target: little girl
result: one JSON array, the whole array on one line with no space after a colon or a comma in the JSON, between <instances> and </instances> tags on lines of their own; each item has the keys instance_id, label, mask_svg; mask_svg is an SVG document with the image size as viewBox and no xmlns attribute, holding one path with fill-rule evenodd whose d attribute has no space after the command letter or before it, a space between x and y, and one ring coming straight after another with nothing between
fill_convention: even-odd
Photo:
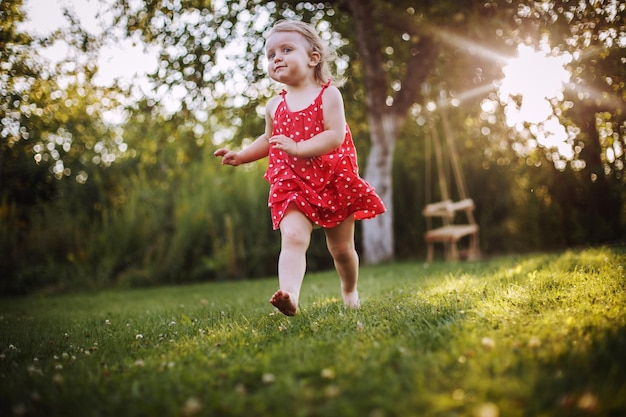
<instances>
[{"instance_id":1,"label":"little girl","mask_svg":"<svg viewBox=\"0 0 626 417\"><path fill-rule=\"evenodd\" d=\"M222 158L222 164L236 166L269 156L268 168L264 177L270 183L269 203L274 229L281 229L281 250L278 262L279 289L269 300L279 311L288 316L296 315L299 295L306 268L306 255L313 227L318 226L324 228L328 248L341 281L342 298L345 306L359 307L357 286L359 261L354 242L355 220L371 218L386 211L383 203L372 187L359 176L356 151L345 117L343 100L338 88L330 84L333 79L327 62L332 52L326 49L320 37L309 25L299 21L281 21L270 30L265 44L269 76L286 87L267 103L265 115L266 124L265 132L246 148L238 152L221 148L213 154Z\"/></svg>"}]
</instances>

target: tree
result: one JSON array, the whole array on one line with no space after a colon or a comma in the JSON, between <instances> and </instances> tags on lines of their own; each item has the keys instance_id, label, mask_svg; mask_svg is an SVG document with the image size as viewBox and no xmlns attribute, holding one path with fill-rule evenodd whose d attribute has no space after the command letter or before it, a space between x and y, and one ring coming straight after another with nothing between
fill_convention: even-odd
<instances>
[{"instance_id":1,"label":"tree","mask_svg":"<svg viewBox=\"0 0 626 417\"><path fill-rule=\"evenodd\" d=\"M2 122L2 129L0 133L0 190L7 190L6 183L7 179L4 173L7 163L17 162L22 154L14 148L22 133L19 119L22 97L20 85L30 82L38 77L38 69L30 58L30 49L33 42L32 38L26 34L18 31L17 25L24 20L21 12L22 0L3 1L0 7L0 58L2 63L0 67L0 118Z\"/></svg>"},{"instance_id":2,"label":"tree","mask_svg":"<svg viewBox=\"0 0 626 417\"><path fill-rule=\"evenodd\" d=\"M25 159L30 159L45 171L45 182L50 183L52 179L71 178L82 184L86 181L88 169L93 166L108 166L116 159L122 157L126 148L116 127L105 122L107 113L119 111L126 100L125 93L116 87L101 87L92 82L98 70L94 57L100 45L100 41L83 29L78 20L68 9L64 13L70 25L46 37L33 37L19 30L17 25L25 19L21 0L12 0L1 3L0 12L3 18L0 30L0 52L3 64L0 68L2 83L0 90L0 114L3 126L0 137L0 183L4 194L19 190L19 185L10 185L17 178L7 175L6 169L12 169L8 164ZM67 56L57 62L48 62L38 53L39 49L51 46L58 42L64 43L69 51Z\"/></svg>"},{"instance_id":3,"label":"tree","mask_svg":"<svg viewBox=\"0 0 626 417\"><path fill-rule=\"evenodd\" d=\"M624 18L626 3L616 0L571 3L564 1L555 1L552 8L536 10L541 17L542 29L549 32L559 48L578 58L572 64L573 83L564 98L574 105L563 114L563 119L580 129L580 158L585 162L582 171L586 177L585 188L586 200L582 209L591 230L589 240L595 242L622 238L621 214L626 196L623 190L626 183L626 65L626 22Z\"/></svg>"},{"instance_id":4,"label":"tree","mask_svg":"<svg viewBox=\"0 0 626 417\"><path fill-rule=\"evenodd\" d=\"M560 28L570 34L588 24L591 16L596 23L617 7L612 21L606 20L607 28L615 25L624 5L617 1L585 2L554 1L550 2L420 1L341 0L328 2L304 1L263 2L256 0L233 2L195 0L172 2L163 0L140 3L115 0L116 25L124 27L128 35L139 35L147 42L162 45L161 66L153 76L154 84L165 89L184 88L186 92L181 112L217 112L228 106L237 136L245 138L259 133L248 129L259 124L249 122L251 114L259 114L258 103L268 97L272 90L263 70L263 32L278 18L300 18L317 26L331 42L340 47L339 66L352 80L346 87L347 96L364 103L371 142L364 176L375 187L387 206L388 214L363 223L364 261L375 264L394 257L392 178L392 167L398 135L415 103L426 104L421 91L425 81L434 86L462 89L476 86L470 79L480 77L484 86L488 86L500 77L501 64L528 35L536 36L537 28ZM483 70L479 77L472 73L470 61L482 62L473 68ZM346 70L342 65L349 61L350 65Z\"/></svg>"},{"instance_id":5,"label":"tree","mask_svg":"<svg viewBox=\"0 0 626 417\"><path fill-rule=\"evenodd\" d=\"M358 1L314 2L287 1L280 4L269 3L264 6L259 1L212 3L193 1L180 3L150 2L135 8L126 0L117 0L115 6L118 13L116 23L125 27L129 35L139 32L145 41L163 44L162 66L154 76L157 85L183 85L188 94L182 104L183 109L213 108L213 102L233 103L242 107L241 115L256 106L255 99L269 94L270 90L264 73L262 60L263 32L276 19L298 17L324 28L331 22L332 31L326 29L329 40L345 44L340 50L352 61L351 77L359 87L352 87L355 96L364 97L371 140L371 147L365 174L387 205L388 213L365 223L363 244L365 262L376 263L392 259L394 253L392 187L391 172L397 135L408 115L409 108L419 99L421 86L434 65L437 51L433 35L423 28L427 18L442 21L459 6L454 2L421 2L419 11L408 1L392 3L369 0ZM234 43L244 43L243 52L226 67L219 68L220 52ZM247 84L245 95L237 100L223 98L227 91L237 91L239 87L228 78L244 77L240 80ZM241 71L232 76L233 66Z\"/></svg>"},{"instance_id":6,"label":"tree","mask_svg":"<svg viewBox=\"0 0 626 417\"><path fill-rule=\"evenodd\" d=\"M27 247L31 243L40 244L44 226L54 229L61 216L48 216L45 224L35 225L37 216L43 212L46 204L59 201L66 204L61 211L82 210L75 217L94 211L99 196L98 183L93 181L97 170L108 166L124 154L125 146L117 128L105 123L105 113L119 108L124 96L118 89L97 87L92 81L97 70L92 55L99 45L98 40L87 34L68 10L65 15L71 24L68 28L44 37L26 34L19 25L25 19L22 0L0 1L0 219L3 225L0 235L0 247L5 254L0 261L0 267L10 279L9 285L20 286L16 277L23 269L35 264ZM56 42L64 42L70 52L69 56L58 62L48 62L38 52ZM48 248L47 256L65 247L58 241L55 246ZM37 234L37 239L31 239L31 234Z\"/></svg>"},{"instance_id":7,"label":"tree","mask_svg":"<svg viewBox=\"0 0 626 417\"><path fill-rule=\"evenodd\" d=\"M396 138L407 117L409 108L413 105L419 96L421 87L429 73L434 62L436 50L432 37L418 32L419 18L415 18L415 10L410 7L401 12L386 2L350 0L346 2L353 19L354 35L360 56L359 61L362 67L368 120L372 146L366 167L365 177L377 191L383 200L388 210L387 215L365 222L363 227L364 237L363 244L365 262L376 263L391 260L394 254L393 219L392 172ZM389 45L383 45L380 32L382 27L376 22L391 22L395 23L398 37L390 39ZM400 52L393 57L393 68L388 72L389 61L385 61L383 46ZM400 49L397 43L406 43Z\"/></svg>"},{"instance_id":8,"label":"tree","mask_svg":"<svg viewBox=\"0 0 626 417\"><path fill-rule=\"evenodd\" d=\"M577 209L572 212L579 213L579 222L587 225L586 241L596 243L620 238L622 234L621 214L624 202L626 147L626 44L624 36L626 25L623 17L626 10L626 3L616 0L571 2L567 1L536 2L523 4L514 15L518 22L513 33L516 40L533 40L536 44L547 35L555 53L572 56L569 68L572 78L561 102L554 103L555 113L563 124L576 134L571 144L574 154L565 166L563 159L555 149L545 149L548 161L556 161L560 171L574 170L574 177L579 177L579 196L563 202ZM555 195L564 193L554 190Z\"/></svg>"}]
</instances>

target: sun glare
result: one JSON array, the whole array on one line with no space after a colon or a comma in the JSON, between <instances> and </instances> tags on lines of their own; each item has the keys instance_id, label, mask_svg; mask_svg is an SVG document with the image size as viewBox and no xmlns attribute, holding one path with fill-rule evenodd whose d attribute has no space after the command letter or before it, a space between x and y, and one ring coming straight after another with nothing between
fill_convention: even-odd
<instances>
[{"instance_id":1,"label":"sun glare","mask_svg":"<svg viewBox=\"0 0 626 417\"><path fill-rule=\"evenodd\" d=\"M567 159L571 159L574 155L569 141L570 137L555 115L553 103L562 101L564 88L569 81L571 75L565 67L571 60L571 56L567 54L556 56L551 55L548 50L538 50L526 45L520 45L517 50L518 56L509 60L503 68L504 77L501 82L498 91L501 103L503 103L507 124L521 133L528 129L539 145L548 148L556 148L561 155Z\"/></svg>"},{"instance_id":2,"label":"sun glare","mask_svg":"<svg viewBox=\"0 0 626 417\"><path fill-rule=\"evenodd\" d=\"M510 102L511 106L507 106L507 118L513 125L519 122L539 123L545 120L553 113L550 101L554 99L562 100L564 87L570 78L570 74L564 67L571 59L570 55L550 56L544 51L536 51L531 47L521 44L518 48L518 56L510 60L503 69L504 77L499 89L500 95L504 102Z\"/></svg>"}]
</instances>

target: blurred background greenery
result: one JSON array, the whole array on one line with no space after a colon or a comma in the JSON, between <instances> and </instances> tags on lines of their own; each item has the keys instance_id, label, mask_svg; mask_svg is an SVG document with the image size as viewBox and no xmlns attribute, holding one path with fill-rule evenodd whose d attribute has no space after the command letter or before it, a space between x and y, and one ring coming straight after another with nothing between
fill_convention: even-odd
<instances>
[{"instance_id":1,"label":"blurred background greenery","mask_svg":"<svg viewBox=\"0 0 626 417\"><path fill-rule=\"evenodd\" d=\"M272 231L267 204L267 184L263 179L265 160L241 168L224 167L211 155L217 146L242 147L263 130L263 106L279 87L270 83L264 71L263 32L278 18L301 18L314 24L338 50L337 71L348 79L343 90L347 113L366 180L391 187L381 190L390 209L388 234L394 238L382 260L422 259L425 255L423 206L442 197L428 139L434 130L444 136L443 122L450 124L469 195L475 202L483 256L623 241L626 216L625 158L626 6L622 1L400 1L262 2L253 0L233 2L199 0L134 2L118 0L100 2L103 30L95 34L85 29L70 6L63 12L67 25L43 36L22 26L27 16L22 0L5 0L0 3L0 122L0 295L18 294L255 278L274 275L279 248L278 232ZM151 90L138 94L135 82L95 83L100 48L130 39L155 51L158 65L146 78ZM314 233L308 261L310 271L332 268L322 232ZM517 79L508 71L525 50L520 45L532 48L535 60L526 61ZM42 52L62 43L69 53L53 63ZM390 171L377 171L379 150L392 152ZM361 249L369 238L358 223L357 243ZM550 69L565 70L567 77L550 82ZM538 118L523 111L544 106L548 112ZM385 121L391 121L391 136L376 132ZM559 58L560 66L543 67L541 59ZM441 172L453 185L450 165ZM524 102L538 89L541 100ZM502 91L510 82L519 87L518 91Z\"/></svg>"}]
</instances>

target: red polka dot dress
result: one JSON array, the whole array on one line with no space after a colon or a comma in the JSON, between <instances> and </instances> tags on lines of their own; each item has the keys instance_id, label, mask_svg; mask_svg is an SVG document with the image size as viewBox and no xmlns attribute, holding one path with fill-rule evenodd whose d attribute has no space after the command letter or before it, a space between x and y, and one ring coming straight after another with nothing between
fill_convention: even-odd
<instances>
[{"instance_id":1,"label":"red polka dot dress","mask_svg":"<svg viewBox=\"0 0 626 417\"><path fill-rule=\"evenodd\" d=\"M336 227L352 214L358 220L371 218L386 211L383 202L370 185L359 176L356 151L349 128L346 124L346 134L343 144L330 153L311 158L302 158L293 156L272 147L269 153L269 165L264 177L270 184L268 203L271 210L273 228L277 229L289 205L293 203L313 224L326 228ZM282 99L274 113L273 128L273 135L284 135L297 142L309 139L324 130L322 103L322 95L329 84L326 84L312 104L303 110L292 112L288 109L285 98L286 91L281 91Z\"/></svg>"}]
</instances>

